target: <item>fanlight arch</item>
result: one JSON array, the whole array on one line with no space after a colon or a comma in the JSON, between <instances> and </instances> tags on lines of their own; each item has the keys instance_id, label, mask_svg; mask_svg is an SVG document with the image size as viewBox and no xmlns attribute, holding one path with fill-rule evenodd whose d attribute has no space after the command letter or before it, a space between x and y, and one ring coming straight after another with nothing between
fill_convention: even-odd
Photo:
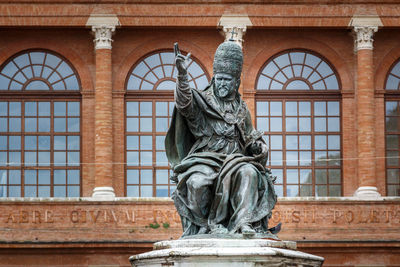
<instances>
[{"instance_id":1,"label":"fanlight arch","mask_svg":"<svg viewBox=\"0 0 400 267\"><path fill-rule=\"evenodd\" d=\"M80 81L78 76L72 65L65 59L56 53L48 50L30 50L21 52L13 56L0 67L0 90L19 91L63 91L67 90L76 91L80 90Z\"/></svg>"},{"instance_id":2,"label":"fanlight arch","mask_svg":"<svg viewBox=\"0 0 400 267\"><path fill-rule=\"evenodd\" d=\"M171 90L175 90L175 83L177 72L174 60L175 57L173 51L158 51L147 55L135 64L129 74L127 79L126 86L126 90L145 90L150 91ZM188 65L189 84L191 88L194 88L202 90L208 85L209 77L205 69L196 59L190 58Z\"/></svg>"},{"instance_id":3,"label":"fanlight arch","mask_svg":"<svg viewBox=\"0 0 400 267\"><path fill-rule=\"evenodd\" d=\"M284 90L288 91L299 90L340 90L340 83L336 72L329 62L321 56L313 52L305 50L290 50L288 51L284 51L276 55L269 59L259 73L256 84L256 90Z\"/></svg>"},{"instance_id":4,"label":"fanlight arch","mask_svg":"<svg viewBox=\"0 0 400 267\"><path fill-rule=\"evenodd\" d=\"M400 59L392 65L386 79L385 84L385 89L388 90L400 90Z\"/></svg>"}]
</instances>

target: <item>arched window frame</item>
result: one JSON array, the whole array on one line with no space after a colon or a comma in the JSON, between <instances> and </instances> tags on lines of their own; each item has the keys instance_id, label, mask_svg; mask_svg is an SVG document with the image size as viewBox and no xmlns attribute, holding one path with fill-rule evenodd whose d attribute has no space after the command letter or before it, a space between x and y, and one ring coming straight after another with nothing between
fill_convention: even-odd
<instances>
[{"instance_id":1,"label":"arched window frame","mask_svg":"<svg viewBox=\"0 0 400 267\"><path fill-rule=\"evenodd\" d=\"M19 103L20 108L19 115L15 117L20 119L20 132L11 132L7 125L7 131L0 132L0 136L6 136L7 141L6 148L1 150L8 153L6 167L1 165L0 169L7 171L7 188L4 196L11 197L79 197L82 193L82 183L81 150L82 144L81 131L82 127L81 104L81 83L78 72L67 58L52 50L36 48L21 51L8 58L0 67L0 72L13 60L24 54L35 53L43 53L57 57L60 61L53 71L54 73L59 65L65 63L73 73L61 79L66 86L64 80L69 77L76 77L73 89L54 90L50 82L42 78L30 79L43 81L50 89L31 90L26 89L29 80L26 81L21 90L12 90L0 88L1 102L7 103L7 115L0 116L8 120L13 117L9 111L10 103ZM10 163L10 136L18 136L21 135L20 154L20 165ZM42 151L39 145L41 137L49 137L49 147L43 151L49 153L49 163L44 164L39 161ZM10 170L20 171L19 183L10 183ZM36 148L29 152L25 141L29 139L36 139ZM40 171L49 171L50 178L47 183L41 183ZM36 164L29 164L25 158L28 153L36 153ZM36 129L28 132L26 128L29 119L36 122ZM36 177L36 183L27 184L27 170ZM40 131L41 121L49 120L49 131ZM16 195L10 195L11 186L19 187L20 193ZM34 115L27 114L26 107L35 106ZM56 140L65 139L65 147L56 145ZM65 162L55 162L55 155L65 158ZM41 113L40 109L45 106L49 106L48 114ZM28 187L33 190L32 196L27 194ZM65 103L65 110L58 111L59 106L62 110ZM33 66L31 66L33 75ZM65 125L61 124L65 121ZM60 129L65 127L65 130Z\"/></svg>"},{"instance_id":2,"label":"arched window frame","mask_svg":"<svg viewBox=\"0 0 400 267\"><path fill-rule=\"evenodd\" d=\"M269 145L270 153L269 166L272 170L273 175L277 175L276 187L278 192L282 189L280 196L293 196L288 193L288 185L287 170L299 170L297 184L293 183L293 187L298 187L299 196L303 196L301 193L301 181L302 177L300 172L303 168L311 170L312 179L312 183L307 183L303 188L307 186L311 186L312 194L309 196L322 196L316 192L318 184L316 181L316 170L326 170L326 183L320 183L321 188L326 187L328 196L330 186L335 186L335 196L341 196L343 193L343 174L341 161L328 160L326 166L317 166L314 156L317 151L315 148L315 136L323 135L330 136L330 132L316 132L314 128L314 120L319 118L328 120L330 118L339 119L339 123L340 131L333 134L340 137L339 157L342 158L342 141L341 94L341 82L338 73L330 62L324 57L318 53L307 49L289 49L277 53L267 60L261 68L257 76L255 83L256 88L255 99L256 128L260 128L259 119L263 116L259 115L257 103L262 102L280 102L282 106L280 115L274 116L269 113L268 116L264 116L268 121L271 126L271 118L281 120L282 130L273 132L269 128L264 137L269 144L277 144L269 138L279 138L281 135L281 148L274 149ZM263 70L272 60L284 54L298 52L308 53L318 57L328 65L337 79L337 89L315 90L311 89L299 90L258 89L257 87ZM333 102L338 103L339 111L339 115L329 116L331 115L319 116L314 115L314 102L326 102L326 104ZM311 167L301 166L300 160L297 166L289 166L285 160L287 160L285 152L297 152L298 161L301 159L301 152L311 152ZM329 171L332 167L328 165L328 162L338 162L341 167L334 167L335 173L339 172L340 176L340 181L337 179L330 179L334 182L329 183ZM285 111L285 106L287 102L297 102L297 115L289 117ZM300 145L300 136L311 135L311 147L306 151L302 151ZM286 138L289 136L297 136L298 147L292 151L286 148ZM310 115L300 115L299 110L299 103L310 102ZM287 132L285 120L289 118L297 121L297 131ZM310 120L310 131L300 132L299 130L301 117ZM274 153L279 155L280 151L282 156L282 165L274 165L270 160L274 161ZM329 159L329 148L325 150Z\"/></svg>"},{"instance_id":3,"label":"arched window frame","mask_svg":"<svg viewBox=\"0 0 400 267\"><path fill-rule=\"evenodd\" d=\"M400 142L399 144L400 136L400 57L391 65L386 75L384 87L385 91L385 152L386 160L385 162L386 166L385 170L386 180L386 188L387 196L400 196L400 164L399 160L400 150Z\"/></svg>"},{"instance_id":4,"label":"arched window frame","mask_svg":"<svg viewBox=\"0 0 400 267\"><path fill-rule=\"evenodd\" d=\"M152 90L128 90L129 80L134 69L147 58L160 53L173 53L172 49L160 49L148 53L136 61L129 71L125 83L125 163L125 195L142 197L151 196L155 197L164 196L170 196L176 186L169 179L171 171L167 162L164 145L164 139L172 117L174 98L174 92L175 86L169 90L156 90L155 88L163 81L168 80L168 78L158 80ZM195 61L205 74L196 76L192 76L190 72L190 63L188 68L189 82L193 79L205 75L206 79L210 82L210 76L202 63L196 57L192 55L191 60ZM148 138L151 142L151 146L140 148L140 145L135 147L130 145L128 138L136 138L137 135L139 144L142 141L142 137ZM152 164L142 165L141 160L145 153L151 153L152 157ZM151 121L151 130L146 132L139 129L142 127L141 121ZM138 114L143 102L148 108L151 102L151 111L144 115ZM157 124L158 119L160 121L168 121L167 127L159 131ZM133 131L129 129L130 125L129 120L138 122L137 130ZM137 165L131 165L130 155L137 155ZM161 113L157 111L158 105L164 106L165 112ZM159 194L158 190L164 190L168 188L168 194ZM131 107L137 105L138 110L134 112L130 112ZM189 83L190 87L194 87L198 89L197 84ZM157 164L158 158L162 158L162 165ZM182 54L188 54L184 50ZM202 84L204 87L204 80Z\"/></svg>"}]
</instances>

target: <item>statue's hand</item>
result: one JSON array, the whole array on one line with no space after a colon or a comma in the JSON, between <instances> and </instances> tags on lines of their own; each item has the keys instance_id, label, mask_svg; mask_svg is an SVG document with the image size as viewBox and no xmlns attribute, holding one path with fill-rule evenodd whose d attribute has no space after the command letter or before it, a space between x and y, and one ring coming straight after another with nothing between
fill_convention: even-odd
<instances>
[{"instance_id":1,"label":"statue's hand","mask_svg":"<svg viewBox=\"0 0 400 267\"><path fill-rule=\"evenodd\" d=\"M180 75L184 75L187 74L187 65L190 58L190 53L187 54L187 56L183 56L180 51L178 45L178 43L175 43L174 45L175 61L176 67Z\"/></svg>"},{"instance_id":2,"label":"statue's hand","mask_svg":"<svg viewBox=\"0 0 400 267\"><path fill-rule=\"evenodd\" d=\"M260 160L264 160L266 161L268 157L268 148L266 144L261 141L257 140L259 141L256 141L251 145L250 150L253 156L258 159Z\"/></svg>"}]
</instances>

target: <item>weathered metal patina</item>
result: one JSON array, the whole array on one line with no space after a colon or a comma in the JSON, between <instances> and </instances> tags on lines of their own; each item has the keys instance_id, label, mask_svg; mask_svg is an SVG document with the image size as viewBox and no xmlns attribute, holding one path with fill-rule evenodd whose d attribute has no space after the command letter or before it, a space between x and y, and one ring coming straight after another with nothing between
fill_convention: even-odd
<instances>
[{"instance_id":1,"label":"weathered metal patina","mask_svg":"<svg viewBox=\"0 0 400 267\"><path fill-rule=\"evenodd\" d=\"M238 92L243 61L241 46L228 40L220 45L215 54L213 69L214 75L209 85L202 91L196 90L189 87L187 71L187 61L191 55L183 56L180 52L177 44L175 44L175 60L178 71L175 99L175 107L171 124L166 139L166 151L174 173L171 179L177 183L177 188L172 197L181 218L184 232L182 237L198 237L206 234L215 237L273 237L272 233L280 229L268 229L268 220L275 205L277 197L274 191L271 173L265 166L268 155L267 147L262 137L262 133L257 131L253 128L248 108L242 100Z\"/></svg>"}]
</instances>

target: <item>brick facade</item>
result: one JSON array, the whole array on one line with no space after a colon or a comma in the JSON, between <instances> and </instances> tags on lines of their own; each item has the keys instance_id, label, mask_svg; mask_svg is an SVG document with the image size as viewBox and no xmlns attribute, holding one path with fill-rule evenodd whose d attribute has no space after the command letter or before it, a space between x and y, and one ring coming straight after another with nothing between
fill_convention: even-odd
<instances>
[{"instance_id":1,"label":"brick facade","mask_svg":"<svg viewBox=\"0 0 400 267\"><path fill-rule=\"evenodd\" d=\"M283 222L283 229L279 238L297 241L300 250L325 257L325 266L399 266L400 228L399 197L386 197L385 136L385 79L390 68L400 57L400 8L397 1L367 1L337 1L331 4L321 4L317 1L308 0L297 3L290 1L256 1L244 0L237 3L226 3L222 1L135 1L128 3L119 0L99 1L46 0L42 1L0 1L0 65L19 51L37 48L48 49L65 57L79 75L81 86L81 199L0 199L0 266L38 265L45 266L129 266L128 257L151 249L152 243L157 240L178 238L181 233L180 221L170 200L153 198L149 199L126 198L125 179L125 90L128 74L135 63L151 52L164 49L172 49L175 41L183 52L190 52L204 67L211 78L213 57L216 48L224 39L216 25L223 14L246 14L254 25L248 28L244 37L244 63L240 91L250 110L254 121L257 76L267 60L279 52L290 49L303 49L319 53L334 67L340 80L342 178L342 198L280 198L271 223ZM375 34L373 50L360 50L354 53L354 39L348 25L354 15L379 16L383 24ZM111 49L95 49L90 28L86 24L92 14L115 14L122 25L116 28ZM375 186L384 198L376 200L360 200L352 197L359 186ZM113 187L117 199L110 201L92 200L93 188Z\"/></svg>"}]
</instances>

